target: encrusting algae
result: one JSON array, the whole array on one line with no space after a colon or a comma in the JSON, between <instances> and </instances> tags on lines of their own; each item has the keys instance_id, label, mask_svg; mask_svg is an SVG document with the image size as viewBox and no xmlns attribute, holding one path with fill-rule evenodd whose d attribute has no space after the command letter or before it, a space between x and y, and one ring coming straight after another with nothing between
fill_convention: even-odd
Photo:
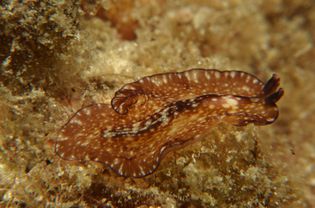
<instances>
[{"instance_id":1,"label":"encrusting algae","mask_svg":"<svg viewBox=\"0 0 315 208\"><path fill-rule=\"evenodd\" d=\"M9 207L231 207L315 207L314 196L315 179L314 162L315 144L313 126L315 119L314 69L315 3L311 0L295 0L289 1L273 0L249 2L237 1L189 1L144 0L136 1L127 0L117 1L43 1L1 1L0 6L0 113L0 206ZM78 109L99 103L109 103L121 86L149 75L180 72L192 68L225 69L246 71L264 80L272 73L278 74L285 94L277 103L280 113L278 119L270 126L234 126L227 123L209 127L198 141L188 144L183 148L170 151L152 174L139 178L119 176L98 162L88 161L67 161L60 158L54 149L60 129ZM120 136L133 133L127 125L127 131L109 131L104 129L103 134ZM134 104L132 99L125 103L117 98L116 110L122 112L130 103Z\"/></svg>"}]
</instances>

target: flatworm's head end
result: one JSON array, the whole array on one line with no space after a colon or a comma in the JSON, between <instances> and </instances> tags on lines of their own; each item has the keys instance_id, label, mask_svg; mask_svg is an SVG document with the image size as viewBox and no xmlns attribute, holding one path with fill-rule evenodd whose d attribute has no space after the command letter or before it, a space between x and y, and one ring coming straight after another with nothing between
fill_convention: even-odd
<instances>
[{"instance_id":1,"label":"flatworm's head end","mask_svg":"<svg viewBox=\"0 0 315 208\"><path fill-rule=\"evenodd\" d=\"M264 125L268 125L274 123L277 119L279 115L279 110L276 104L265 104L264 107L264 109L256 114L258 116L254 116L253 118L255 126L256 125L260 125L260 126Z\"/></svg>"},{"instance_id":2,"label":"flatworm's head end","mask_svg":"<svg viewBox=\"0 0 315 208\"><path fill-rule=\"evenodd\" d=\"M277 74L273 74L271 78L266 82L263 88L263 91L266 96L267 96L275 92L278 88L280 84L280 78Z\"/></svg>"},{"instance_id":3,"label":"flatworm's head end","mask_svg":"<svg viewBox=\"0 0 315 208\"><path fill-rule=\"evenodd\" d=\"M272 110L272 111L263 121L263 122L256 124L259 125L268 125L274 123L277 119L279 115L279 111L277 107L276 109Z\"/></svg>"},{"instance_id":4,"label":"flatworm's head end","mask_svg":"<svg viewBox=\"0 0 315 208\"><path fill-rule=\"evenodd\" d=\"M277 103L284 94L284 91L281 87L279 90L268 96L267 96L265 100L267 104L273 104Z\"/></svg>"},{"instance_id":5,"label":"flatworm's head end","mask_svg":"<svg viewBox=\"0 0 315 208\"><path fill-rule=\"evenodd\" d=\"M264 113L265 111L265 116L264 122L256 124L259 125L266 125L271 124L275 122L279 115L279 110L276 104L281 98L284 94L284 92L283 88L279 88L279 89L271 94L268 95L265 99L265 108ZM279 85L279 79L275 74L273 77L278 80L276 86L273 87L275 91ZM272 77L271 79L273 79Z\"/></svg>"}]
</instances>

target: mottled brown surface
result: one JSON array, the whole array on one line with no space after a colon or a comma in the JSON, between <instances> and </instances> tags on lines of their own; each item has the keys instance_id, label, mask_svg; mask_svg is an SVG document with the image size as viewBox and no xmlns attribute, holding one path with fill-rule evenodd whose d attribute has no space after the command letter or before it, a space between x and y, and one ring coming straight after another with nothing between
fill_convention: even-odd
<instances>
[{"instance_id":1,"label":"mottled brown surface","mask_svg":"<svg viewBox=\"0 0 315 208\"><path fill-rule=\"evenodd\" d=\"M223 123L239 126L243 126L251 123L261 125L272 124L278 116L278 109L275 103L283 96L277 92L280 80L272 78L265 85L252 75L238 71L222 72L215 70L203 70L195 69L180 73L168 73L143 78L136 82L125 85L121 90L115 93L112 103L118 97L123 101L118 103L123 106L125 102L130 103L129 99L144 94L148 101L135 106L126 106L136 108L126 113L120 114L108 104L96 104L79 110L60 130L56 143L56 153L65 160L94 161L103 163L119 175L129 177L143 177L152 173L158 166L163 156L173 147L182 147L191 140L195 140L206 136L209 129ZM122 91L129 91L126 95Z\"/></svg>"},{"instance_id":2,"label":"mottled brown surface","mask_svg":"<svg viewBox=\"0 0 315 208\"><path fill-rule=\"evenodd\" d=\"M151 101L158 109L171 102L189 99L208 94L227 95L235 95L249 97L258 97L263 96L263 82L254 76L245 72L235 71L222 71L207 69L192 69L190 70L185 70L182 72L166 73L148 76L141 79L135 82L126 84L116 92L111 102L113 109L119 113L127 113L129 108L141 108L142 104L145 110ZM155 109L149 113L153 113Z\"/></svg>"}]
</instances>

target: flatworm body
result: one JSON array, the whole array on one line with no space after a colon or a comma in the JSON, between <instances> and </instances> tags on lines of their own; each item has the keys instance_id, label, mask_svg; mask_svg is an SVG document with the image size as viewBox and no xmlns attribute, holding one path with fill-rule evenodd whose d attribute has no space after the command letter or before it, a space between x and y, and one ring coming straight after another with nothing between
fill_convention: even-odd
<instances>
[{"instance_id":1,"label":"flatworm body","mask_svg":"<svg viewBox=\"0 0 315 208\"><path fill-rule=\"evenodd\" d=\"M215 70L193 69L185 72L160 74L142 78L135 82L126 85L116 92L111 104L95 104L79 110L60 130L56 144L56 153L62 158L68 160L90 160L103 163L122 176L131 177L142 177L152 173L158 166L162 158L175 147L180 147L191 141L203 137L211 126L224 122L238 126L242 126L251 123L258 125L266 125L274 122L278 116L278 110L276 103L283 94L283 90L279 86L279 78L275 75L265 84L254 76L241 71L226 71L222 72Z\"/></svg>"},{"instance_id":2,"label":"flatworm body","mask_svg":"<svg viewBox=\"0 0 315 208\"><path fill-rule=\"evenodd\" d=\"M235 71L223 71L199 69L192 69L187 71L181 72L157 74L143 78L135 82L127 84L117 91L111 103L114 110L121 114L126 114L131 108L138 109L145 103L145 109L147 112L150 107L154 107L153 111L160 108L165 104L179 100L188 99L207 94L226 95L235 95L247 97L256 97L263 96L264 93L262 89L264 85L264 83L254 76L245 72Z\"/></svg>"}]
</instances>

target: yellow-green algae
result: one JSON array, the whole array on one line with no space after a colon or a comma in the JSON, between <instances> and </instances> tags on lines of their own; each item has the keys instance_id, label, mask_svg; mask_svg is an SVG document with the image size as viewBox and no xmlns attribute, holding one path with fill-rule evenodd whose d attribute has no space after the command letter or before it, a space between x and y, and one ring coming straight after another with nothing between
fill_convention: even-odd
<instances>
[{"instance_id":1,"label":"yellow-green algae","mask_svg":"<svg viewBox=\"0 0 315 208\"><path fill-rule=\"evenodd\" d=\"M0 9L0 59L1 63L0 80L0 206L8 207L164 207L315 207L315 138L313 127L315 120L314 64L315 4L312 0L219 1L215 0L182 1L148 0L135 1L125 17L119 13L124 23L124 18L131 18L138 23L135 30L136 40L124 40L118 27L112 19L95 12L100 6L107 12L114 6L112 1L45 1L31 1L2 1ZM286 94L279 103L281 117L271 126L238 128L224 125L209 130L207 138L168 155L154 174L140 179L125 179L117 176L98 163L65 162L54 155L52 143L57 131L66 122L68 117L83 105L95 102L108 102L113 94L122 84L146 75L162 72L184 70L193 67L245 70L265 79L273 72L279 73ZM82 4L88 4L90 11L81 11Z\"/></svg>"}]
</instances>

